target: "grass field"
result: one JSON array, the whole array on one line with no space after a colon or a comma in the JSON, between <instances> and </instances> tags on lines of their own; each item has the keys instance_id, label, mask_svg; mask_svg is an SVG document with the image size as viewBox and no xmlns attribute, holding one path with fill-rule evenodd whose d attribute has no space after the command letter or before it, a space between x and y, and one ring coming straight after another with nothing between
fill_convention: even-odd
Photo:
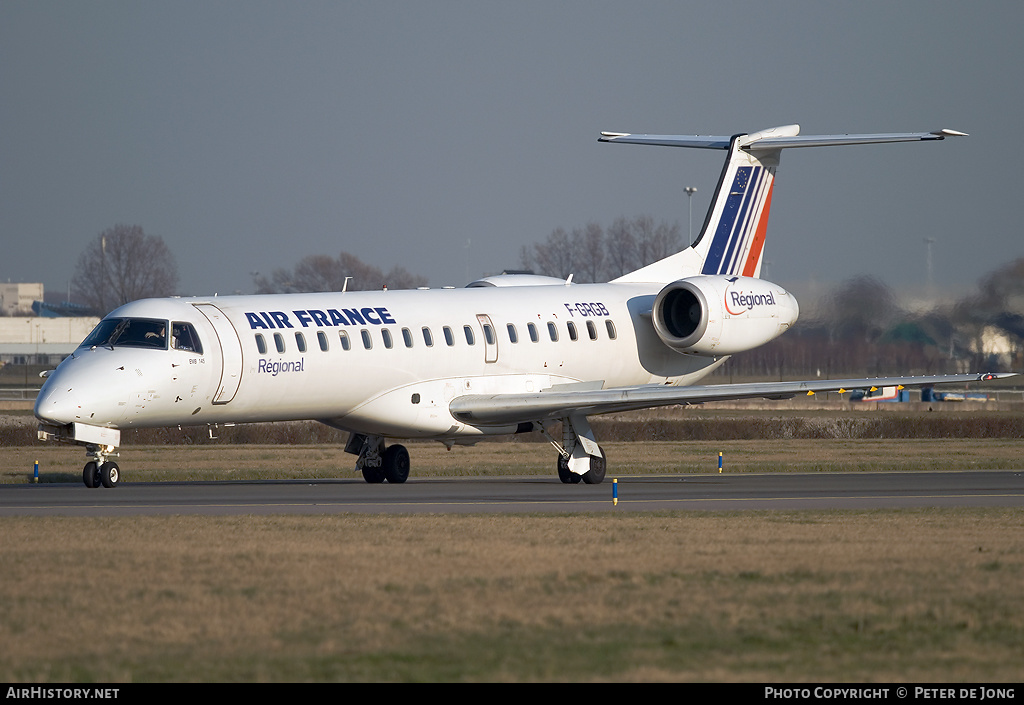
<instances>
[{"instance_id":1,"label":"grass field","mask_svg":"<svg viewBox=\"0 0 1024 705\"><path fill-rule=\"evenodd\" d=\"M953 469L1009 469L1021 467L1024 441L1012 438L944 439L794 439L782 440L616 442L602 444L608 458L608 477L658 473L694 473L717 472L719 451L727 472L915 471ZM344 453L340 445L243 445L164 446L124 446L118 459L123 482L274 479L310 479L358 477L354 471L355 457ZM484 443L471 447L457 447L450 451L436 442L409 443L413 477L531 475L555 475L555 452L549 445L537 443ZM0 483L22 483L30 480L37 460L40 468L40 482L80 482L85 451L69 446L40 445L3 448Z\"/></svg>"},{"instance_id":2,"label":"grass field","mask_svg":"<svg viewBox=\"0 0 1024 705\"><path fill-rule=\"evenodd\" d=\"M284 681L685 681L1020 682L1024 677L1024 607L1019 599L1024 570L1024 522L1019 510L948 510L474 516L156 517L104 519L24 518L3 520L0 550L0 680L11 682Z\"/></svg>"},{"instance_id":3,"label":"grass field","mask_svg":"<svg viewBox=\"0 0 1024 705\"><path fill-rule=\"evenodd\" d=\"M10 682L510 681L970 682L1017 683L1024 680L1024 515L1018 509L923 509L894 511L602 513L565 515L368 515L0 519L0 680ZM725 472L808 472L1020 468L1021 441L1013 418L959 425L965 437L921 437L921 423L942 429L943 423L915 420L881 438L864 438L864 422L816 418L761 425L758 439L654 440L681 431L658 417L636 434L646 442L606 442L610 477L629 474L717 472L718 452L724 452ZM211 479L352 477L353 460L333 439L293 444L155 442L125 445L119 459L126 482ZM414 476L554 474L554 450L541 442L508 442L447 450L437 443L409 443ZM82 449L23 443L0 446L0 483L27 483L38 459L42 482L81 482ZM731 416L736 435L753 425ZM683 434L707 434L710 427L695 424Z\"/></svg>"}]
</instances>

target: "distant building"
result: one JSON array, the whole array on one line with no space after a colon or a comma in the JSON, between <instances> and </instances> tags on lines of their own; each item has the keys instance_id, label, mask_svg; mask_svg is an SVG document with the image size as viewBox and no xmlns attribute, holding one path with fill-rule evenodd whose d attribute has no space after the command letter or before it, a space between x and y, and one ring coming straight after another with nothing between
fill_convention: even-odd
<instances>
[{"instance_id":1,"label":"distant building","mask_svg":"<svg viewBox=\"0 0 1024 705\"><path fill-rule=\"evenodd\" d=\"M73 352L100 320L98 317L74 317L56 318L30 317L0 317L0 364L56 365Z\"/></svg>"},{"instance_id":2,"label":"distant building","mask_svg":"<svg viewBox=\"0 0 1024 705\"><path fill-rule=\"evenodd\" d=\"M7 316L27 315L32 313L32 305L35 300L43 300L44 287L42 283L0 283L0 315Z\"/></svg>"},{"instance_id":3,"label":"distant building","mask_svg":"<svg viewBox=\"0 0 1024 705\"><path fill-rule=\"evenodd\" d=\"M92 309L88 306L80 304L76 304L66 301L56 304L50 304L41 300L37 300L32 303L32 315L40 317L89 317L93 315Z\"/></svg>"}]
</instances>

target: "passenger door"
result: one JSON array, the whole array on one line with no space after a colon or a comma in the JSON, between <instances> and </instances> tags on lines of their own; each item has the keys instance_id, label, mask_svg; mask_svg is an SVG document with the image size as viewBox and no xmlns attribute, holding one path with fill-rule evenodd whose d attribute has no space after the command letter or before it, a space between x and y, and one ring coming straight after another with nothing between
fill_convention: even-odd
<instances>
[{"instance_id":1,"label":"passenger door","mask_svg":"<svg viewBox=\"0 0 1024 705\"><path fill-rule=\"evenodd\" d=\"M234 327L223 312L213 304L193 304L212 324L217 334L221 361L221 376L213 400L213 404L226 404L233 399L238 389L242 372L242 351L239 338Z\"/></svg>"}]
</instances>

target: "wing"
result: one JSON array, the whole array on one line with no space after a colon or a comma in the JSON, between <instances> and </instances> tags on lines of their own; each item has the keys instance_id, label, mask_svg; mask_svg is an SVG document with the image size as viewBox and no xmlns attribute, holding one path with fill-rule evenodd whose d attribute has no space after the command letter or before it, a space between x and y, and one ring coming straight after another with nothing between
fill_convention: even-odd
<instances>
[{"instance_id":1,"label":"wing","mask_svg":"<svg viewBox=\"0 0 1024 705\"><path fill-rule=\"evenodd\" d=\"M850 390L859 388L892 386L917 387L941 384L974 382L1014 376L1014 373L898 377L709 385L682 387L658 385L647 385L602 389L598 383L589 382L555 386L537 393L522 394L470 395L456 397L450 404L450 412L460 421L473 425L502 425L574 416L589 416L663 406L753 398L784 399L821 392Z\"/></svg>"}]
</instances>

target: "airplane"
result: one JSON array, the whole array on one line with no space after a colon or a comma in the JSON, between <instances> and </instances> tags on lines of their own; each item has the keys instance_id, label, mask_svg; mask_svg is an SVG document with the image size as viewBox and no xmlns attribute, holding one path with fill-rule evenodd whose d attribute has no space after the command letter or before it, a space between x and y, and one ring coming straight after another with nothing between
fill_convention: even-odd
<instances>
[{"instance_id":1,"label":"airplane","mask_svg":"<svg viewBox=\"0 0 1024 705\"><path fill-rule=\"evenodd\" d=\"M696 383L737 354L769 342L793 326L800 314L796 298L782 287L760 278L775 175L783 149L937 140L966 135L954 130L912 133L801 136L799 126L789 125L747 134L720 136L601 133L599 142L724 150L725 164L699 237L683 250L606 283L588 284L522 273L488 276L458 288L143 299L121 306L103 318L70 357L48 374L35 404L39 438L86 446L85 486L114 488L122 476L115 460L122 430L131 428L315 420L348 433L345 451L358 457L354 466L368 483L404 483L410 474L409 450L391 439L434 439L450 448L498 435L540 431L557 450L556 472L563 483L602 483L608 463L588 420L591 416L644 408L750 398L787 399L796 395L876 386L919 386L991 379L1001 375L970 374L705 385Z\"/></svg>"}]
</instances>

